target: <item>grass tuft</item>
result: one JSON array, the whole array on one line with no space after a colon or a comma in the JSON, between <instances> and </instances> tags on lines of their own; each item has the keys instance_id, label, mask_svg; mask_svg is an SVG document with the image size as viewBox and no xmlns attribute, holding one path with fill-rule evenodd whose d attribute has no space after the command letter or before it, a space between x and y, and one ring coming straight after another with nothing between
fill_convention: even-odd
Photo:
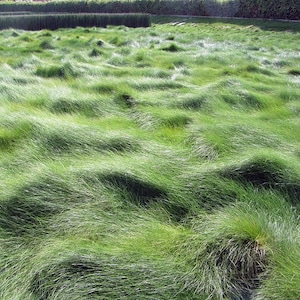
<instances>
[{"instance_id":1,"label":"grass tuft","mask_svg":"<svg viewBox=\"0 0 300 300\"><path fill-rule=\"evenodd\" d=\"M172 43L168 46L167 46L160 48L164 51L171 52L177 52L181 50L181 48L177 45L174 43Z\"/></svg>"},{"instance_id":2,"label":"grass tuft","mask_svg":"<svg viewBox=\"0 0 300 300\"><path fill-rule=\"evenodd\" d=\"M38 66L36 70L36 75L45 78L56 78L54 77L65 79L74 78L72 77L76 77L80 74L68 63L67 63L61 66L55 65L54 65L47 67Z\"/></svg>"}]
</instances>

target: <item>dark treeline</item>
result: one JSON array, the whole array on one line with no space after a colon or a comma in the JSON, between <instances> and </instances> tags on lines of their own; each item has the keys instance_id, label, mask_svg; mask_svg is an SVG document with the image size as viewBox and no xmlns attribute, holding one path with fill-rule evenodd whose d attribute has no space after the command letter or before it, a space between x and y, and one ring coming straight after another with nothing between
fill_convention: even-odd
<instances>
[{"instance_id":1,"label":"dark treeline","mask_svg":"<svg viewBox=\"0 0 300 300\"><path fill-rule=\"evenodd\" d=\"M289 19L300 20L300 5L299 0L230 0L221 2L217 0L143 0L121 1L112 0L108 2L84 1L73 2L69 1L61 2L52 2L24 3L6 2L0 3L0 13L16 12L47 13L143 13L159 15L181 15L204 16L224 16L233 17L256 18Z\"/></svg>"},{"instance_id":2,"label":"dark treeline","mask_svg":"<svg viewBox=\"0 0 300 300\"><path fill-rule=\"evenodd\" d=\"M298 0L240 0L240 7L235 16L241 17L258 18L281 19L300 20L300 1Z\"/></svg>"},{"instance_id":3,"label":"dark treeline","mask_svg":"<svg viewBox=\"0 0 300 300\"><path fill-rule=\"evenodd\" d=\"M5 2L0 4L0 13L18 12L45 13L145 13L161 15L205 15L205 10L201 1L195 0L169 0L147 0L125 1L119 1L113 0L107 2L85 1L72 2L70 1L60 2L26 3Z\"/></svg>"}]
</instances>

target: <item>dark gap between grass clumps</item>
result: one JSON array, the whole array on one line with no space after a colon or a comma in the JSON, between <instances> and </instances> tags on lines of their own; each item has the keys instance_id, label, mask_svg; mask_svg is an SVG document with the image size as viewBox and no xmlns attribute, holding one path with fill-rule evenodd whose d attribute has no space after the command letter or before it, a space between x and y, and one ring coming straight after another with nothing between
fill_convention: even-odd
<instances>
[{"instance_id":1,"label":"dark gap between grass clumps","mask_svg":"<svg viewBox=\"0 0 300 300\"><path fill-rule=\"evenodd\" d=\"M160 186L151 182L147 182L140 179L133 175L129 174L115 172L115 173L104 174L98 175L98 179L99 179L105 184L109 187L115 189L120 192L124 200L135 205L140 206L146 208L151 208L151 206L158 204L160 208L163 208L169 215L171 220L178 222L182 220L188 215L189 211L188 204L184 203L180 203L168 198L168 194L166 190Z\"/></svg>"},{"instance_id":2,"label":"dark gap between grass clumps","mask_svg":"<svg viewBox=\"0 0 300 300\"><path fill-rule=\"evenodd\" d=\"M209 100L209 97L206 95L194 95L196 96L189 97L180 101L177 105L178 108L181 108L189 110L201 110Z\"/></svg>"},{"instance_id":3,"label":"dark gap between grass clumps","mask_svg":"<svg viewBox=\"0 0 300 300\"><path fill-rule=\"evenodd\" d=\"M170 220L176 222L180 222L188 215L189 211L188 203L182 202L169 198L168 192L160 186L152 182L148 182L138 178L134 175L125 173L114 172L110 173L92 172L79 174L79 177L90 186L97 185L102 182L107 188L112 190L120 195L122 200L126 203L132 204L146 209L162 209L169 214Z\"/></svg>"},{"instance_id":4,"label":"dark gap between grass clumps","mask_svg":"<svg viewBox=\"0 0 300 300\"><path fill-rule=\"evenodd\" d=\"M115 188L125 195L128 196L129 200L135 204L143 206L147 206L151 201L155 201L155 199L161 198L165 198L167 195L166 191L161 187L149 182L144 181L132 175L124 173L119 173L116 172L112 173L100 175L100 179L106 184Z\"/></svg>"},{"instance_id":5,"label":"dark gap between grass clumps","mask_svg":"<svg viewBox=\"0 0 300 300\"><path fill-rule=\"evenodd\" d=\"M45 266L33 275L29 289L32 294L39 299L54 299L52 298L67 296L72 299L143 299L147 300L156 299L166 300L173 299L196 299L193 295L185 294L182 290L182 282L177 282L174 278L179 277L180 273L166 263L159 264L149 260L126 257L126 254L121 257L117 256L102 255L101 257L95 257L79 255L65 256L61 254L59 259Z\"/></svg>"},{"instance_id":6,"label":"dark gap between grass clumps","mask_svg":"<svg viewBox=\"0 0 300 300\"><path fill-rule=\"evenodd\" d=\"M68 183L58 178L48 178L47 177L38 179L19 188L14 195L0 203L0 225L5 231L14 236L33 235L44 234L47 230L47 225L52 216L53 216L71 208L78 203L84 201L88 198L84 191L74 188Z\"/></svg>"},{"instance_id":7,"label":"dark gap between grass clumps","mask_svg":"<svg viewBox=\"0 0 300 300\"><path fill-rule=\"evenodd\" d=\"M300 69L292 69L288 71L288 74L291 75L296 76L300 76Z\"/></svg>"},{"instance_id":8,"label":"dark gap between grass clumps","mask_svg":"<svg viewBox=\"0 0 300 300\"><path fill-rule=\"evenodd\" d=\"M59 78L63 79L74 78L80 75L79 74L69 63L67 63L63 65L54 65L45 67L41 66L38 66L36 70L36 75L45 78Z\"/></svg>"},{"instance_id":9,"label":"dark gap between grass clumps","mask_svg":"<svg viewBox=\"0 0 300 300\"><path fill-rule=\"evenodd\" d=\"M221 171L220 175L234 180L240 182L244 184L250 184L256 187L263 188L269 188L277 190L287 196L290 201L295 204L299 204L300 187L299 174L297 174L287 166L285 165L284 161L280 160L273 159L266 157L260 157L258 156L238 165L227 168Z\"/></svg>"},{"instance_id":10,"label":"dark gap between grass clumps","mask_svg":"<svg viewBox=\"0 0 300 300\"><path fill-rule=\"evenodd\" d=\"M69 114L76 113L84 115L88 117L95 117L103 115L103 110L99 101L94 100L88 101L60 98L48 105L50 111L54 113L61 114Z\"/></svg>"},{"instance_id":11,"label":"dark gap between grass clumps","mask_svg":"<svg viewBox=\"0 0 300 300\"><path fill-rule=\"evenodd\" d=\"M173 43L172 43L169 45L161 48L161 50L169 52L177 52L182 50L177 44Z\"/></svg>"},{"instance_id":12,"label":"dark gap between grass clumps","mask_svg":"<svg viewBox=\"0 0 300 300\"><path fill-rule=\"evenodd\" d=\"M77 132L66 129L61 130L57 128L56 130L46 130L40 133L40 136L38 137L39 145L42 145L42 149L47 152L58 155L60 154L73 153L88 153L92 151L99 152L117 152L121 153L129 151L136 151L140 148L140 144L136 141L128 137L115 137L107 138L96 132L90 132L88 133L83 129L78 130Z\"/></svg>"},{"instance_id":13,"label":"dark gap between grass clumps","mask_svg":"<svg viewBox=\"0 0 300 300\"><path fill-rule=\"evenodd\" d=\"M173 128L182 128L186 126L192 122L192 118L188 117L189 116L183 115L178 114L164 119L161 121L161 125L166 127Z\"/></svg>"},{"instance_id":14,"label":"dark gap between grass clumps","mask_svg":"<svg viewBox=\"0 0 300 300\"><path fill-rule=\"evenodd\" d=\"M127 108L131 108L135 106L137 102L130 94L126 93L120 93L116 95L114 101L119 105L122 107Z\"/></svg>"},{"instance_id":15,"label":"dark gap between grass clumps","mask_svg":"<svg viewBox=\"0 0 300 300\"><path fill-rule=\"evenodd\" d=\"M0 227L11 236L17 236L32 235L34 236L45 233L47 225L47 221L50 217L63 211L64 209L62 206L54 203L49 203L45 201L39 201L35 199L26 199L22 198L14 197L0 204Z\"/></svg>"}]
</instances>

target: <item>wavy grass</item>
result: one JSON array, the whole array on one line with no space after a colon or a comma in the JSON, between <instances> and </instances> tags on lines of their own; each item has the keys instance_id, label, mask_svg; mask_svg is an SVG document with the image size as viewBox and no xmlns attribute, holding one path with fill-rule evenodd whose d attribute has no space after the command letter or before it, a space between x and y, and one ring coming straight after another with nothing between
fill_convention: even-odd
<instances>
[{"instance_id":1,"label":"wavy grass","mask_svg":"<svg viewBox=\"0 0 300 300\"><path fill-rule=\"evenodd\" d=\"M123 26L95 27L33 31L10 29L0 31L0 189L0 298L9 300L62 299L253 299L299 299L299 169L300 150L299 121L299 86L298 27L294 24L259 21L173 18L153 17L154 26L147 28L130 28Z\"/></svg>"}]
</instances>

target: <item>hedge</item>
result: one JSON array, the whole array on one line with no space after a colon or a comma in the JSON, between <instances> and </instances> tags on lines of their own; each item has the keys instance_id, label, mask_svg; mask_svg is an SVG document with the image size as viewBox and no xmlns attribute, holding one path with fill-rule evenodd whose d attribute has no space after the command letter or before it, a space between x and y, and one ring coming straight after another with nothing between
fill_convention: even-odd
<instances>
[{"instance_id":1,"label":"hedge","mask_svg":"<svg viewBox=\"0 0 300 300\"><path fill-rule=\"evenodd\" d=\"M74 28L78 26L83 27L105 27L108 25L124 25L128 27L146 27L150 26L150 16L146 14L35 14L33 15L22 15L0 16L0 30L11 28L30 30L36 30L47 29L54 30L60 28Z\"/></svg>"},{"instance_id":2,"label":"hedge","mask_svg":"<svg viewBox=\"0 0 300 300\"><path fill-rule=\"evenodd\" d=\"M143 13L159 15L183 15L206 16L226 16L233 17L256 18L287 19L300 20L300 0L134 0L130 1L114 0L102 2L100 1L81 1L39 2L4 2L0 3L0 14L6 12L56 13Z\"/></svg>"}]
</instances>

